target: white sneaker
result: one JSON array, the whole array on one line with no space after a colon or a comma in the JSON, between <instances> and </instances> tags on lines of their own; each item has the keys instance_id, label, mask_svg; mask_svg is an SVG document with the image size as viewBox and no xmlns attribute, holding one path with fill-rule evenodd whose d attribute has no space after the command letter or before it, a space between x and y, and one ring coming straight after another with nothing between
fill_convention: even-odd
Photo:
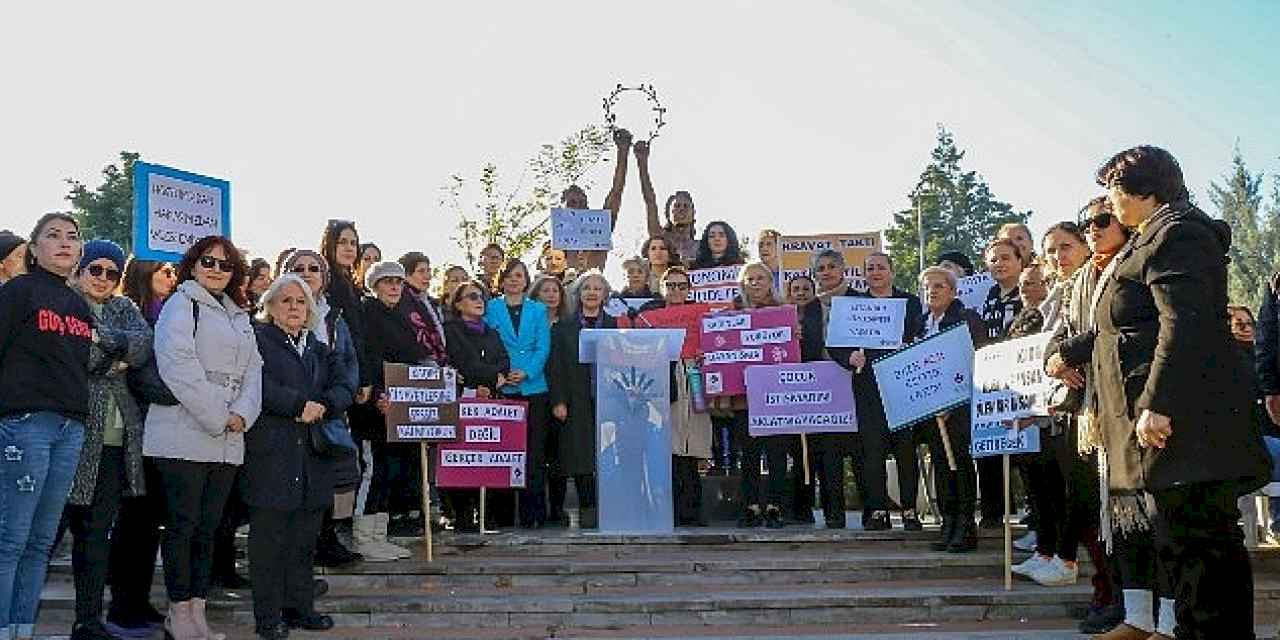
<instances>
[{"instance_id":1,"label":"white sneaker","mask_svg":"<svg viewBox=\"0 0 1280 640\"><path fill-rule=\"evenodd\" d=\"M1055 556L1052 561L1042 566L1037 570L1031 573L1029 577L1040 585L1049 587L1074 585L1078 579L1078 563L1074 566L1068 566L1065 561Z\"/></svg>"},{"instance_id":2,"label":"white sneaker","mask_svg":"<svg viewBox=\"0 0 1280 640\"><path fill-rule=\"evenodd\" d=\"M1038 554L1033 554L1031 557L1019 564L1015 565L1011 568L1011 573L1030 578L1042 567L1052 564L1052 559L1044 557Z\"/></svg>"},{"instance_id":3,"label":"white sneaker","mask_svg":"<svg viewBox=\"0 0 1280 640\"><path fill-rule=\"evenodd\" d=\"M1021 551L1032 552L1036 551L1037 539L1037 535L1035 531L1031 531L1013 542L1013 548Z\"/></svg>"}]
</instances>

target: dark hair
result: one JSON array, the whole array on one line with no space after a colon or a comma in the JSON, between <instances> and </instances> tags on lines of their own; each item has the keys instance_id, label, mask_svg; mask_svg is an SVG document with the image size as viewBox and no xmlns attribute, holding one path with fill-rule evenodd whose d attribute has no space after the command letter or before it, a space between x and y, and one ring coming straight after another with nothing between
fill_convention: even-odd
<instances>
[{"instance_id":1,"label":"dark hair","mask_svg":"<svg viewBox=\"0 0 1280 640\"><path fill-rule=\"evenodd\" d=\"M70 214L62 212L51 212L45 214L39 218L31 233L29 238L30 248L27 252L25 259L26 267L29 270L37 265L37 259L36 252L33 250L36 245L36 241L39 235L50 222L57 221L63 221L71 223L76 229L78 234L80 227L79 222Z\"/></svg>"},{"instance_id":2,"label":"dark hair","mask_svg":"<svg viewBox=\"0 0 1280 640\"><path fill-rule=\"evenodd\" d=\"M271 264L264 259L259 257L257 257L250 262L248 279L250 282L254 279L258 277L260 271L266 270L269 276L272 269Z\"/></svg>"},{"instance_id":3,"label":"dark hair","mask_svg":"<svg viewBox=\"0 0 1280 640\"><path fill-rule=\"evenodd\" d=\"M1023 256L1020 248L1011 240L1003 238L999 238L989 243L984 249L983 254L984 260L987 253L1000 246L1005 246L1011 248L1015 256L1025 269L1028 264L1027 258Z\"/></svg>"},{"instance_id":4,"label":"dark hair","mask_svg":"<svg viewBox=\"0 0 1280 640\"><path fill-rule=\"evenodd\" d=\"M502 246L495 242L491 242L482 248L479 253L482 254L486 251L490 249L496 249L500 256L505 258L506 254L505 250Z\"/></svg>"},{"instance_id":5,"label":"dark hair","mask_svg":"<svg viewBox=\"0 0 1280 640\"><path fill-rule=\"evenodd\" d=\"M410 274L415 270L417 265L426 262L430 267L430 258L418 251L411 251L401 256L398 260L399 264L404 268L406 275Z\"/></svg>"},{"instance_id":6,"label":"dark hair","mask_svg":"<svg viewBox=\"0 0 1280 640\"><path fill-rule=\"evenodd\" d=\"M297 249L296 247L289 247L279 252L276 257L274 271L275 276L278 277L284 275L285 265Z\"/></svg>"},{"instance_id":7,"label":"dark hair","mask_svg":"<svg viewBox=\"0 0 1280 640\"><path fill-rule=\"evenodd\" d=\"M1042 236L1042 242L1052 234L1060 231L1068 234L1072 236L1078 241L1083 244L1087 244L1082 230L1077 223L1070 221L1063 221L1050 226Z\"/></svg>"},{"instance_id":8,"label":"dark hair","mask_svg":"<svg viewBox=\"0 0 1280 640\"><path fill-rule=\"evenodd\" d=\"M1098 184L1106 188L1117 186L1125 193L1137 197L1153 196L1157 203L1164 204L1189 200L1189 193L1185 185L1183 174L1178 162L1168 151L1155 146L1141 145L1117 153L1098 169L1095 177Z\"/></svg>"},{"instance_id":9,"label":"dark hair","mask_svg":"<svg viewBox=\"0 0 1280 640\"><path fill-rule=\"evenodd\" d=\"M666 231L670 231L674 228L674 224L671 219L671 208L674 201L679 197L683 197L689 200L691 208L696 213L696 206L690 192L683 190L678 190L667 198L665 205L665 213L667 222L664 227ZM693 224L694 220L691 220L690 232L692 238Z\"/></svg>"},{"instance_id":10,"label":"dark hair","mask_svg":"<svg viewBox=\"0 0 1280 640\"><path fill-rule=\"evenodd\" d=\"M382 250L374 243L371 242L367 243L359 244L358 259L362 258L369 249L373 249L377 251L380 258L382 254Z\"/></svg>"},{"instance_id":11,"label":"dark hair","mask_svg":"<svg viewBox=\"0 0 1280 640\"><path fill-rule=\"evenodd\" d=\"M561 203L566 203L571 193L580 193L584 198L589 197L583 188L576 184L571 184L561 193Z\"/></svg>"},{"instance_id":12,"label":"dark hair","mask_svg":"<svg viewBox=\"0 0 1280 640\"><path fill-rule=\"evenodd\" d=\"M797 274L787 281L786 286L788 291L791 284L797 280L807 280L813 286L816 292L816 282L810 275L806 274Z\"/></svg>"},{"instance_id":13,"label":"dark hair","mask_svg":"<svg viewBox=\"0 0 1280 640\"><path fill-rule=\"evenodd\" d=\"M342 220L328 220L320 241L320 252L336 274L341 274L349 279L353 279L354 273L360 262L360 256L358 252L353 268L349 270L338 263L336 256L336 246L342 232L349 229L355 236L357 246L359 246L359 233L354 222Z\"/></svg>"},{"instance_id":14,"label":"dark hair","mask_svg":"<svg viewBox=\"0 0 1280 640\"><path fill-rule=\"evenodd\" d=\"M479 289L483 301L487 301L488 296L486 287L479 281L474 279L470 279L457 285L452 292L447 292L446 294L448 301L448 309L452 311L460 299L462 291L470 286Z\"/></svg>"},{"instance_id":15,"label":"dark hair","mask_svg":"<svg viewBox=\"0 0 1280 640\"><path fill-rule=\"evenodd\" d=\"M382 251L376 244L372 243L359 244L359 250L355 267L354 281L356 290L361 292L365 291L365 285L364 281L368 267L381 261ZM363 255L371 248L377 250L379 259L369 264L365 264L363 260Z\"/></svg>"},{"instance_id":16,"label":"dark hair","mask_svg":"<svg viewBox=\"0 0 1280 640\"><path fill-rule=\"evenodd\" d=\"M1234 311L1241 311L1248 315L1250 321L1256 323L1256 319L1252 311L1248 306L1242 305L1228 304L1227 307L1228 314Z\"/></svg>"},{"instance_id":17,"label":"dark hair","mask_svg":"<svg viewBox=\"0 0 1280 640\"><path fill-rule=\"evenodd\" d=\"M567 306L568 298L566 289L563 283L558 277L550 275L544 275L536 280L531 287L529 297L532 299L546 304L546 301L541 299L541 290L545 282L551 282L555 284L560 294L560 302L556 309L548 308L549 316L553 318L564 318Z\"/></svg>"},{"instance_id":18,"label":"dark hair","mask_svg":"<svg viewBox=\"0 0 1280 640\"><path fill-rule=\"evenodd\" d=\"M221 236L208 236L196 242L184 255L177 268L177 280L178 284L194 279L194 270L199 258L216 246L220 246L227 255L226 259L232 263L233 269L224 292L238 306L242 308L247 307L247 300L241 288L246 281L248 273L248 266L245 261L243 255L228 238Z\"/></svg>"},{"instance_id":19,"label":"dark hair","mask_svg":"<svg viewBox=\"0 0 1280 640\"><path fill-rule=\"evenodd\" d=\"M521 269L524 273L526 284L525 292L528 292L529 288L532 284L528 268L520 259L512 258L505 262L498 277L497 285L500 291L502 284L508 276L517 268Z\"/></svg>"},{"instance_id":20,"label":"dark hair","mask_svg":"<svg viewBox=\"0 0 1280 640\"><path fill-rule=\"evenodd\" d=\"M646 239L642 245L640 254L643 259L648 261L648 256L651 245L655 240L663 243L669 255L668 265L677 265L683 262L676 247L672 246L672 243L668 242L666 237L662 236L651 236Z\"/></svg>"},{"instance_id":21,"label":"dark hair","mask_svg":"<svg viewBox=\"0 0 1280 640\"><path fill-rule=\"evenodd\" d=\"M736 231L725 221L712 221L706 225L699 241L698 251L695 261L695 268L705 268L719 266L743 264L740 245ZM722 226L729 243L722 257L718 259L713 258L709 244L708 233L715 226Z\"/></svg>"},{"instance_id":22,"label":"dark hair","mask_svg":"<svg viewBox=\"0 0 1280 640\"><path fill-rule=\"evenodd\" d=\"M149 305L157 300L151 285L152 279L156 271L168 263L159 261L141 260L135 257L130 257L125 267L120 286L121 294L133 301L139 308L145 312Z\"/></svg>"}]
</instances>

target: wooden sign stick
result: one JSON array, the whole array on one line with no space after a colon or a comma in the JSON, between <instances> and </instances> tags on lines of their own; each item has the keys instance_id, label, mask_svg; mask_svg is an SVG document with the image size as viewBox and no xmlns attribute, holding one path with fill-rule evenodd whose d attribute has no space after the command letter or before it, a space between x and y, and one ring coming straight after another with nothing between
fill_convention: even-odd
<instances>
[{"instance_id":1,"label":"wooden sign stick","mask_svg":"<svg viewBox=\"0 0 1280 640\"><path fill-rule=\"evenodd\" d=\"M1003 457L1003 481L1004 521L1004 587L1006 591L1012 591L1012 586L1011 570L1012 564L1010 501L1010 456L1006 453Z\"/></svg>"},{"instance_id":2,"label":"wooden sign stick","mask_svg":"<svg viewBox=\"0 0 1280 640\"><path fill-rule=\"evenodd\" d=\"M809 453L806 434L802 433L800 435L802 449L804 484L807 486L812 486L809 457Z\"/></svg>"},{"instance_id":3,"label":"wooden sign stick","mask_svg":"<svg viewBox=\"0 0 1280 640\"><path fill-rule=\"evenodd\" d=\"M948 429L946 425L946 418L942 415L937 415L935 418L941 437L943 443L949 469L953 472L957 470L957 466L951 443L949 439Z\"/></svg>"},{"instance_id":4,"label":"wooden sign stick","mask_svg":"<svg viewBox=\"0 0 1280 640\"><path fill-rule=\"evenodd\" d=\"M433 523L431 514L429 449L427 442L420 442L422 477L423 509L425 527L424 528L424 536L426 548L426 558L428 562L433 562L433 540L432 535Z\"/></svg>"}]
</instances>

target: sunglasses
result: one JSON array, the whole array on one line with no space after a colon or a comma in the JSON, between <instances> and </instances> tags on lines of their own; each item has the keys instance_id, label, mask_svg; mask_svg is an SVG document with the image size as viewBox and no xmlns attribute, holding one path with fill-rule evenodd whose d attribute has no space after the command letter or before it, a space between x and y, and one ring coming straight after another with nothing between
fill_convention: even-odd
<instances>
[{"instance_id":1,"label":"sunglasses","mask_svg":"<svg viewBox=\"0 0 1280 640\"><path fill-rule=\"evenodd\" d=\"M467 301L479 301L483 300L483 296L480 292L472 291L464 294L460 297L460 301L464 300Z\"/></svg>"},{"instance_id":2,"label":"sunglasses","mask_svg":"<svg viewBox=\"0 0 1280 640\"><path fill-rule=\"evenodd\" d=\"M687 282L668 282L664 284L668 289L683 290L687 290L690 288L690 284Z\"/></svg>"},{"instance_id":3,"label":"sunglasses","mask_svg":"<svg viewBox=\"0 0 1280 640\"><path fill-rule=\"evenodd\" d=\"M199 258L199 264L203 269L213 270L215 267L225 273L233 273L235 265L233 261L228 259L218 259L212 256L203 256Z\"/></svg>"},{"instance_id":4,"label":"sunglasses","mask_svg":"<svg viewBox=\"0 0 1280 640\"><path fill-rule=\"evenodd\" d=\"M1109 213L1103 213L1086 220L1081 228L1088 230L1091 226L1100 229L1108 228L1115 219L1114 215Z\"/></svg>"},{"instance_id":5,"label":"sunglasses","mask_svg":"<svg viewBox=\"0 0 1280 640\"><path fill-rule=\"evenodd\" d=\"M309 272L312 273L321 273L322 270L319 265L311 264L313 265L299 265L291 269L291 272L295 274L301 274Z\"/></svg>"},{"instance_id":6,"label":"sunglasses","mask_svg":"<svg viewBox=\"0 0 1280 640\"><path fill-rule=\"evenodd\" d=\"M103 277L105 273L106 279L112 281L118 281L122 273L118 270L113 268L104 267L100 265L91 265L86 268L86 270L92 277Z\"/></svg>"}]
</instances>

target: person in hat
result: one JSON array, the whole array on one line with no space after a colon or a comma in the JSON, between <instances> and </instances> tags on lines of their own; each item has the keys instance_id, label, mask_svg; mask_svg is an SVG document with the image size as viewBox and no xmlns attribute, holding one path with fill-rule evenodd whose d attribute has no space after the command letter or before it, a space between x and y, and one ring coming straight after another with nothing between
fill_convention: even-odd
<instances>
[{"instance_id":1,"label":"person in hat","mask_svg":"<svg viewBox=\"0 0 1280 640\"><path fill-rule=\"evenodd\" d=\"M0 234L0 285L1 285L26 272L26 241L16 234L8 230L2 230Z\"/></svg>"},{"instance_id":2,"label":"person in hat","mask_svg":"<svg viewBox=\"0 0 1280 640\"><path fill-rule=\"evenodd\" d=\"M951 271L957 278L961 278L973 275L974 271L974 267L970 257L959 251L947 251L940 254L937 259L935 265Z\"/></svg>"}]
</instances>

